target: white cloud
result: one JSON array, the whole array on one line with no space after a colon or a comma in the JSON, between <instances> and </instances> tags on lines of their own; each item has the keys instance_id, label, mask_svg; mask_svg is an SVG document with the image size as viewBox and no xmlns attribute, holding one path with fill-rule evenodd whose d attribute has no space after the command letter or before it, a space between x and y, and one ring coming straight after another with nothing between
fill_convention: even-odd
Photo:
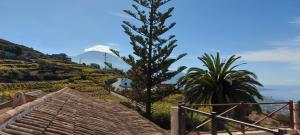
<instances>
[{"instance_id":1,"label":"white cloud","mask_svg":"<svg viewBox=\"0 0 300 135\"><path fill-rule=\"evenodd\" d=\"M249 51L243 52L240 54L238 55L242 56L242 59L246 61L259 62L279 62L288 64L292 66L293 66L294 69L296 69L300 70L300 36L297 36L294 38L283 40L273 42L269 43L275 48L270 49L253 51Z\"/></svg>"},{"instance_id":2,"label":"white cloud","mask_svg":"<svg viewBox=\"0 0 300 135\"><path fill-rule=\"evenodd\" d=\"M300 82L298 80L294 79L289 79L287 80L283 80L286 82L291 83L295 83L298 84L295 82Z\"/></svg>"},{"instance_id":3,"label":"white cloud","mask_svg":"<svg viewBox=\"0 0 300 135\"><path fill-rule=\"evenodd\" d=\"M293 19L293 21L288 22L292 24L300 25L300 17L297 17Z\"/></svg>"},{"instance_id":4,"label":"white cloud","mask_svg":"<svg viewBox=\"0 0 300 135\"><path fill-rule=\"evenodd\" d=\"M116 43L110 42L105 44L108 44L106 45L114 46L118 46L120 44Z\"/></svg>"},{"instance_id":5,"label":"white cloud","mask_svg":"<svg viewBox=\"0 0 300 135\"><path fill-rule=\"evenodd\" d=\"M111 47L107 45L96 45L94 46L83 50L86 52L91 51L107 52L106 53L114 54L110 51Z\"/></svg>"},{"instance_id":6,"label":"white cloud","mask_svg":"<svg viewBox=\"0 0 300 135\"><path fill-rule=\"evenodd\" d=\"M300 46L300 36L295 36L297 37L278 41L273 41L269 43L273 46L282 47L291 47Z\"/></svg>"},{"instance_id":7,"label":"white cloud","mask_svg":"<svg viewBox=\"0 0 300 135\"><path fill-rule=\"evenodd\" d=\"M125 13L121 12L110 12L109 14L114 16L123 18L128 19L132 18L131 17Z\"/></svg>"},{"instance_id":8,"label":"white cloud","mask_svg":"<svg viewBox=\"0 0 300 135\"><path fill-rule=\"evenodd\" d=\"M246 61L259 62L280 62L292 65L294 67L292 68L299 69L300 71L300 48L276 48L274 49L266 50L252 51L244 52L238 55L242 56L242 59Z\"/></svg>"}]
</instances>

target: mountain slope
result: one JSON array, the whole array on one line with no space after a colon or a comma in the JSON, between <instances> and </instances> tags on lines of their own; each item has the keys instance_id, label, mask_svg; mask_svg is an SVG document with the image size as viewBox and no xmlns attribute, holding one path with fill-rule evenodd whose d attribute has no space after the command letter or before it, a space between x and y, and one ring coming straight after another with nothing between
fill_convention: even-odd
<instances>
[{"instance_id":1,"label":"mountain slope","mask_svg":"<svg viewBox=\"0 0 300 135\"><path fill-rule=\"evenodd\" d=\"M28 57L37 58L45 56L44 54L31 48L27 47L23 45L16 44L6 40L2 39L0 39L0 50L9 52L17 54L20 57Z\"/></svg>"},{"instance_id":2,"label":"mountain slope","mask_svg":"<svg viewBox=\"0 0 300 135\"><path fill-rule=\"evenodd\" d=\"M105 62L105 54L104 52L94 51L90 51L79 55L71 57L73 62L79 63L79 62L88 64L92 63L96 63L100 65L102 69L104 66L105 68L104 60ZM130 69L129 68L129 65L128 65L116 56L115 56L111 54L107 53L106 55L107 59L106 57L107 62L112 63L112 66L115 68L126 70Z\"/></svg>"},{"instance_id":3,"label":"mountain slope","mask_svg":"<svg viewBox=\"0 0 300 135\"><path fill-rule=\"evenodd\" d=\"M0 83L7 83L27 81L46 81L63 80L73 78L79 78L86 73L94 72L100 72L100 70L85 66L73 63L70 60L65 54L57 54L47 55L28 47L11 42L6 40L0 39Z\"/></svg>"},{"instance_id":4,"label":"mountain slope","mask_svg":"<svg viewBox=\"0 0 300 135\"><path fill-rule=\"evenodd\" d=\"M85 64L95 63L99 64L101 68L105 67L104 63L105 59L104 54L105 54L104 52L94 51L90 51L73 57L71 57L73 62L79 63L81 60L81 63L87 63ZM121 69L126 71L127 70L131 67L130 66L121 60L121 59L114 55L107 53L107 62L113 63L112 64L114 68L116 68ZM176 83L179 78L185 75L184 73L179 73L179 74L175 76L171 79L165 82L166 83Z\"/></svg>"}]
</instances>

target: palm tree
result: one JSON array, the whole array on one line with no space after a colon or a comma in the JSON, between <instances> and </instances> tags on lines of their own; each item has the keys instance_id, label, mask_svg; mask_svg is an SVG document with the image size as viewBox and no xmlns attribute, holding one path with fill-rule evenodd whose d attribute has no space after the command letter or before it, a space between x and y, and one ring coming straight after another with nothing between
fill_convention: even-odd
<instances>
[{"instance_id":1,"label":"palm tree","mask_svg":"<svg viewBox=\"0 0 300 135\"><path fill-rule=\"evenodd\" d=\"M205 54L201 57L197 58L203 62L205 68L195 68L197 67L190 68L185 76L179 79L179 83L184 86L184 92L186 100L191 104L199 103L208 104L217 104L232 103L247 102L256 103L255 97L259 99L263 99L262 95L261 95L257 89L257 86L262 86L262 84L257 81L257 76L253 73L249 71L245 70L241 70L237 69L240 65L244 64L233 65L240 57L233 55L227 60L222 61L218 52L216 56ZM213 112L221 113L226 108L222 107L212 107ZM258 105L253 107L260 113L261 110Z\"/></svg>"}]
</instances>

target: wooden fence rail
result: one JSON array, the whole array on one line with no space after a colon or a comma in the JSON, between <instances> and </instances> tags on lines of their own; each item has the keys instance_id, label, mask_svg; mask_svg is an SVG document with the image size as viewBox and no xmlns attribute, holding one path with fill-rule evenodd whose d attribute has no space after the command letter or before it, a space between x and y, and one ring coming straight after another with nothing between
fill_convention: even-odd
<instances>
[{"instance_id":1,"label":"wooden fence rail","mask_svg":"<svg viewBox=\"0 0 300 135\"><path fill-rule=\"evenodd\" d=\"M243 134L249 128L251 128L271 133L275 135L283 135L284 131L279 129L279 126L276 130L258 125L257 124L261 122L267 118L270 118L274 120L278 120L275 118L273 118L274 114L282 110L286 107L289 107L290 122L289 127L291 129L296 129L296 123L297 125L295 118L296 117L295 104L292 100L288 102L284 102L266 103L241 103L219 104L207 104L187 105L183 104L185 103L180 103L178 106L178 131L179 135L184 135L188 133L189 133L186 129L186 120L193 120L188 118L187 112L191 112L203 115L207 117L201 124L194 127L193 128L197 134L199 134L198 129L204 125L210 122L211 122L211 124L210 131L212 135L216 135L218 130L218 125L228 123L228 122L233 123L238 125L242 125L240 130ZM252 123L247 122L239 120L238 120L224 116L228 113L241 106L248 105L283 105L269 113L264 113L265 116ZM232 106L223 112L219 114L215 112L207 112L201 111L191 107L195 107L196 106ZM224 127L226 132L231 133L228 129ZM172 129L173 133L175 132Z\"/></svg>"}]
</instances>

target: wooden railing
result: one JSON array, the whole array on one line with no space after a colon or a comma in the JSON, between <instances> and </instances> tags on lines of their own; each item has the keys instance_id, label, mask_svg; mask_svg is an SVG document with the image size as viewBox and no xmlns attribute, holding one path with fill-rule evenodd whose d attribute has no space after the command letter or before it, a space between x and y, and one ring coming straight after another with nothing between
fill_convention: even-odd
<instances>
[{"instance_id":1,"label":"wooden railing","mask_svg":"<svg viewBox=\"0 0 300 135\"><path fill-rule=\"evenodd\" d=\"M263 126L258 124L269 118L276 121L280 121L274 117L276 113L288 107L289 113L289 125L285 127L292 129L295 129L296 122L295 121L295 106L293 101L288 102L265 103L240 103L218 104L205 104L187 105L181 102L178 106L179 134L182 135L189 134L187 133L192 132L200 134L199 129L205 125L211 122L210 130L211 134L216 135L220 125L222 126L222 130L231 135L231 130L226 127L229 126L238 130L243 133L251 129L254 130L260 130L278 135L284 134L284 130L278 130L283 127L276 127L272 128ZM254 105L278 105L277 109L267 113L260 112L259 114L264 116L253 122L246 122L243 118L246 116L241 116L238 120L233 118L228 117L228 113L232 112L238 108L240 108L239 111L242 111L241 107L253 106ZM194 114L192 113L200 114L209 118L203 120L201 123L197 123L197 125L193 124L190 131L186 129L187 122L193 123L193 115L189 116L188 114ZM203 106L215 107L220 106L226 106L227 109L222 112L218 114L215 112L210 112L200 111ZM240 125L239 129L235 126L227 124L232 123L236 125ZM242 112L238 112L241 114L246 114Z\"/></svg>"}]
</instances>

